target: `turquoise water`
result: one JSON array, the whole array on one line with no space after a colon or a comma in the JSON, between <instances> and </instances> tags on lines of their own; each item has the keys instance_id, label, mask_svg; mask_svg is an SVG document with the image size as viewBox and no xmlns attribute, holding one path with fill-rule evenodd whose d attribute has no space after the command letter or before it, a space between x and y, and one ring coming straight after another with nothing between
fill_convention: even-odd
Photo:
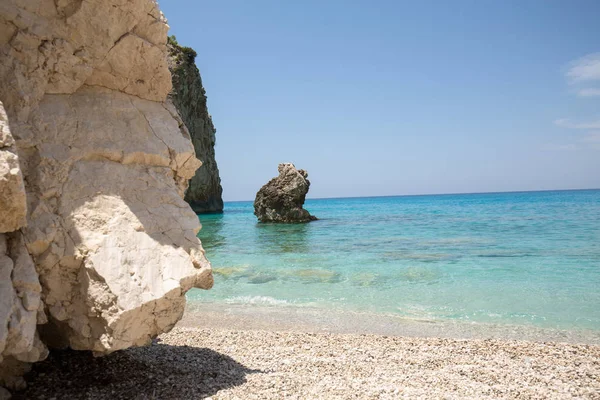
<instances>
[{"instance_id":1,"label":"turquoise water","mask_svg":"<svg viewBox=\"0 0 600 400\"><path fill-rule=\"evenodd\" d=\"M188 298L193 302L278 307L306 307L334 311L391 315L426 321L462 321L516 325L528 325L542 328L600 330L600 190L568 191L307 200L305 208L321 219L308 224L290 225L258 224L250 202L226 202L224 215L200 215L203 228L199 234L215 273L215 287L209 291L191 291Z\"/></svg>"}]
</instances>

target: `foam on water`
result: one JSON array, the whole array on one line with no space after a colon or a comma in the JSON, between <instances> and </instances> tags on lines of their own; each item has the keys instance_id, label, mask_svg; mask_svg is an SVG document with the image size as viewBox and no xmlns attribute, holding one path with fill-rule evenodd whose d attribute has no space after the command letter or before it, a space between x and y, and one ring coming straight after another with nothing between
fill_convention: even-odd
<instances>
[{"instance_id":1,"label":"foam on water","mask_svg":"<svg viewBox=\"0 0 600 400\"><path fill-rule=\"evenodd\" d=\"M269 306L278 305L284 305L289 304L289 301L276 299L272 297L266 296L235 296L237 297L227 298L223 301L228 304L239 304L262 305L271 305Z\"/></svg>"},{"instance_id":2,"label":"foam on water","mask_svg":"<svg viewBox=\"0 0 600 400\"><path fill-rule=\"evenodd\" d=\"M355 313L442 322L461 322L567 330L589 330L600 333L600 190L574 191L313 200L307 201L306 208L321 219L308 224L294 225L257 224L251 202L225 203L225 214L200 216L203 227L199 235L215 270L215 287L210 291L193 291L188 295L192 303L267 305L275 307L307 307L348 315Z\"/></svg>"}]
</instances>

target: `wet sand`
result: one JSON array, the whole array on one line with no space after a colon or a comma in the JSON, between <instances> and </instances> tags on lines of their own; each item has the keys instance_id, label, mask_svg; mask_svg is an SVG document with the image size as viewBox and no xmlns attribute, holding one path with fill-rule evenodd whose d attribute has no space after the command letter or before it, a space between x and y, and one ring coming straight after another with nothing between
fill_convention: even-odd
<instances>
[{"instance_id":1,"label":"wet sand","mask_svg":"<svg viewBox=\"0 0 600 400\"><path fill-rule=\"evenodd\" d=\"M446 321L404 318L396 315L347 312L307 307L200 303L189 301L183 320L177 326L188 327L208 327L217 329L284 331L295 331L315 333L371 334L392 336L461 339L498 339L521 340L540 342L559 342L600 345L600 332L588 330L566 330L542 328L537 326L476 323L468 321Z\"/></svg>"}]
</instances>

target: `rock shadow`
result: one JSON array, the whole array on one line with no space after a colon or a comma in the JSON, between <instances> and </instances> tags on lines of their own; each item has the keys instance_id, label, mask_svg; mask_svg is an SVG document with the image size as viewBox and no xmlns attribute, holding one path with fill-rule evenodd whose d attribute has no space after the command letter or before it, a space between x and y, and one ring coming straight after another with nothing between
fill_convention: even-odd
<instances>
[{"instance_id":1,"label":"rock shadow","mask_svg":"<svg viewBox=\"0 0 600 400\"><path fill-rule=\"evenodd\" d=\"M119 351L103 357L94 357L91 352L85 351L63 350L52 351L47 359L34 365L32 371L26 375L27 389L13 394L14 400L35 398L78 399L101 398L122 399L187 399L204 398L215 394L221 390L245 384L247 374L264 372L246 367L230 357L207 348L161 344L156 341L151 346L135 348Z\"/></svg>"},{"instance_id":2,"label":"rock shadow","mask_svg":"<svg viewBox=\"0 0 600 400\"><path fill-rule=\"evenodd\" d=\"M222 212L217 214L204 214L198 215L202 228L197 236L201 241L204 249L207 251L221 247L226 244L227 237L222 234L224 227L224 215Z\"/></svg>"}]
</instances>

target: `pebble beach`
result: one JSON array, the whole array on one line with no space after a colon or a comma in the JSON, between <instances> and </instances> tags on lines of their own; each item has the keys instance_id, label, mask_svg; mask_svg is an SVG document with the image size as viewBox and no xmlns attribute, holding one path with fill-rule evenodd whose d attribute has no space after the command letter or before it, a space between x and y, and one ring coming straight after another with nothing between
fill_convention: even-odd
<instances>
[{"instance_id":1,"label":"pebble beach","mask_svg":"<svg viewBox=\"0 0 600 400\"><path fill-rule=\"evenodd\" d=\"M201 329L190 327L178 327L155 340L151 346L120 351L104 357L95 358L88 352L54 351L46 361L36 364L28 377L28 389L14 395L15 399L267 399L396 399L402 398L445 399L600 399L600 345L486 339L467 339L399 337L368 334L313 333L288 331Z\"/></svg>"}]
</instances>

